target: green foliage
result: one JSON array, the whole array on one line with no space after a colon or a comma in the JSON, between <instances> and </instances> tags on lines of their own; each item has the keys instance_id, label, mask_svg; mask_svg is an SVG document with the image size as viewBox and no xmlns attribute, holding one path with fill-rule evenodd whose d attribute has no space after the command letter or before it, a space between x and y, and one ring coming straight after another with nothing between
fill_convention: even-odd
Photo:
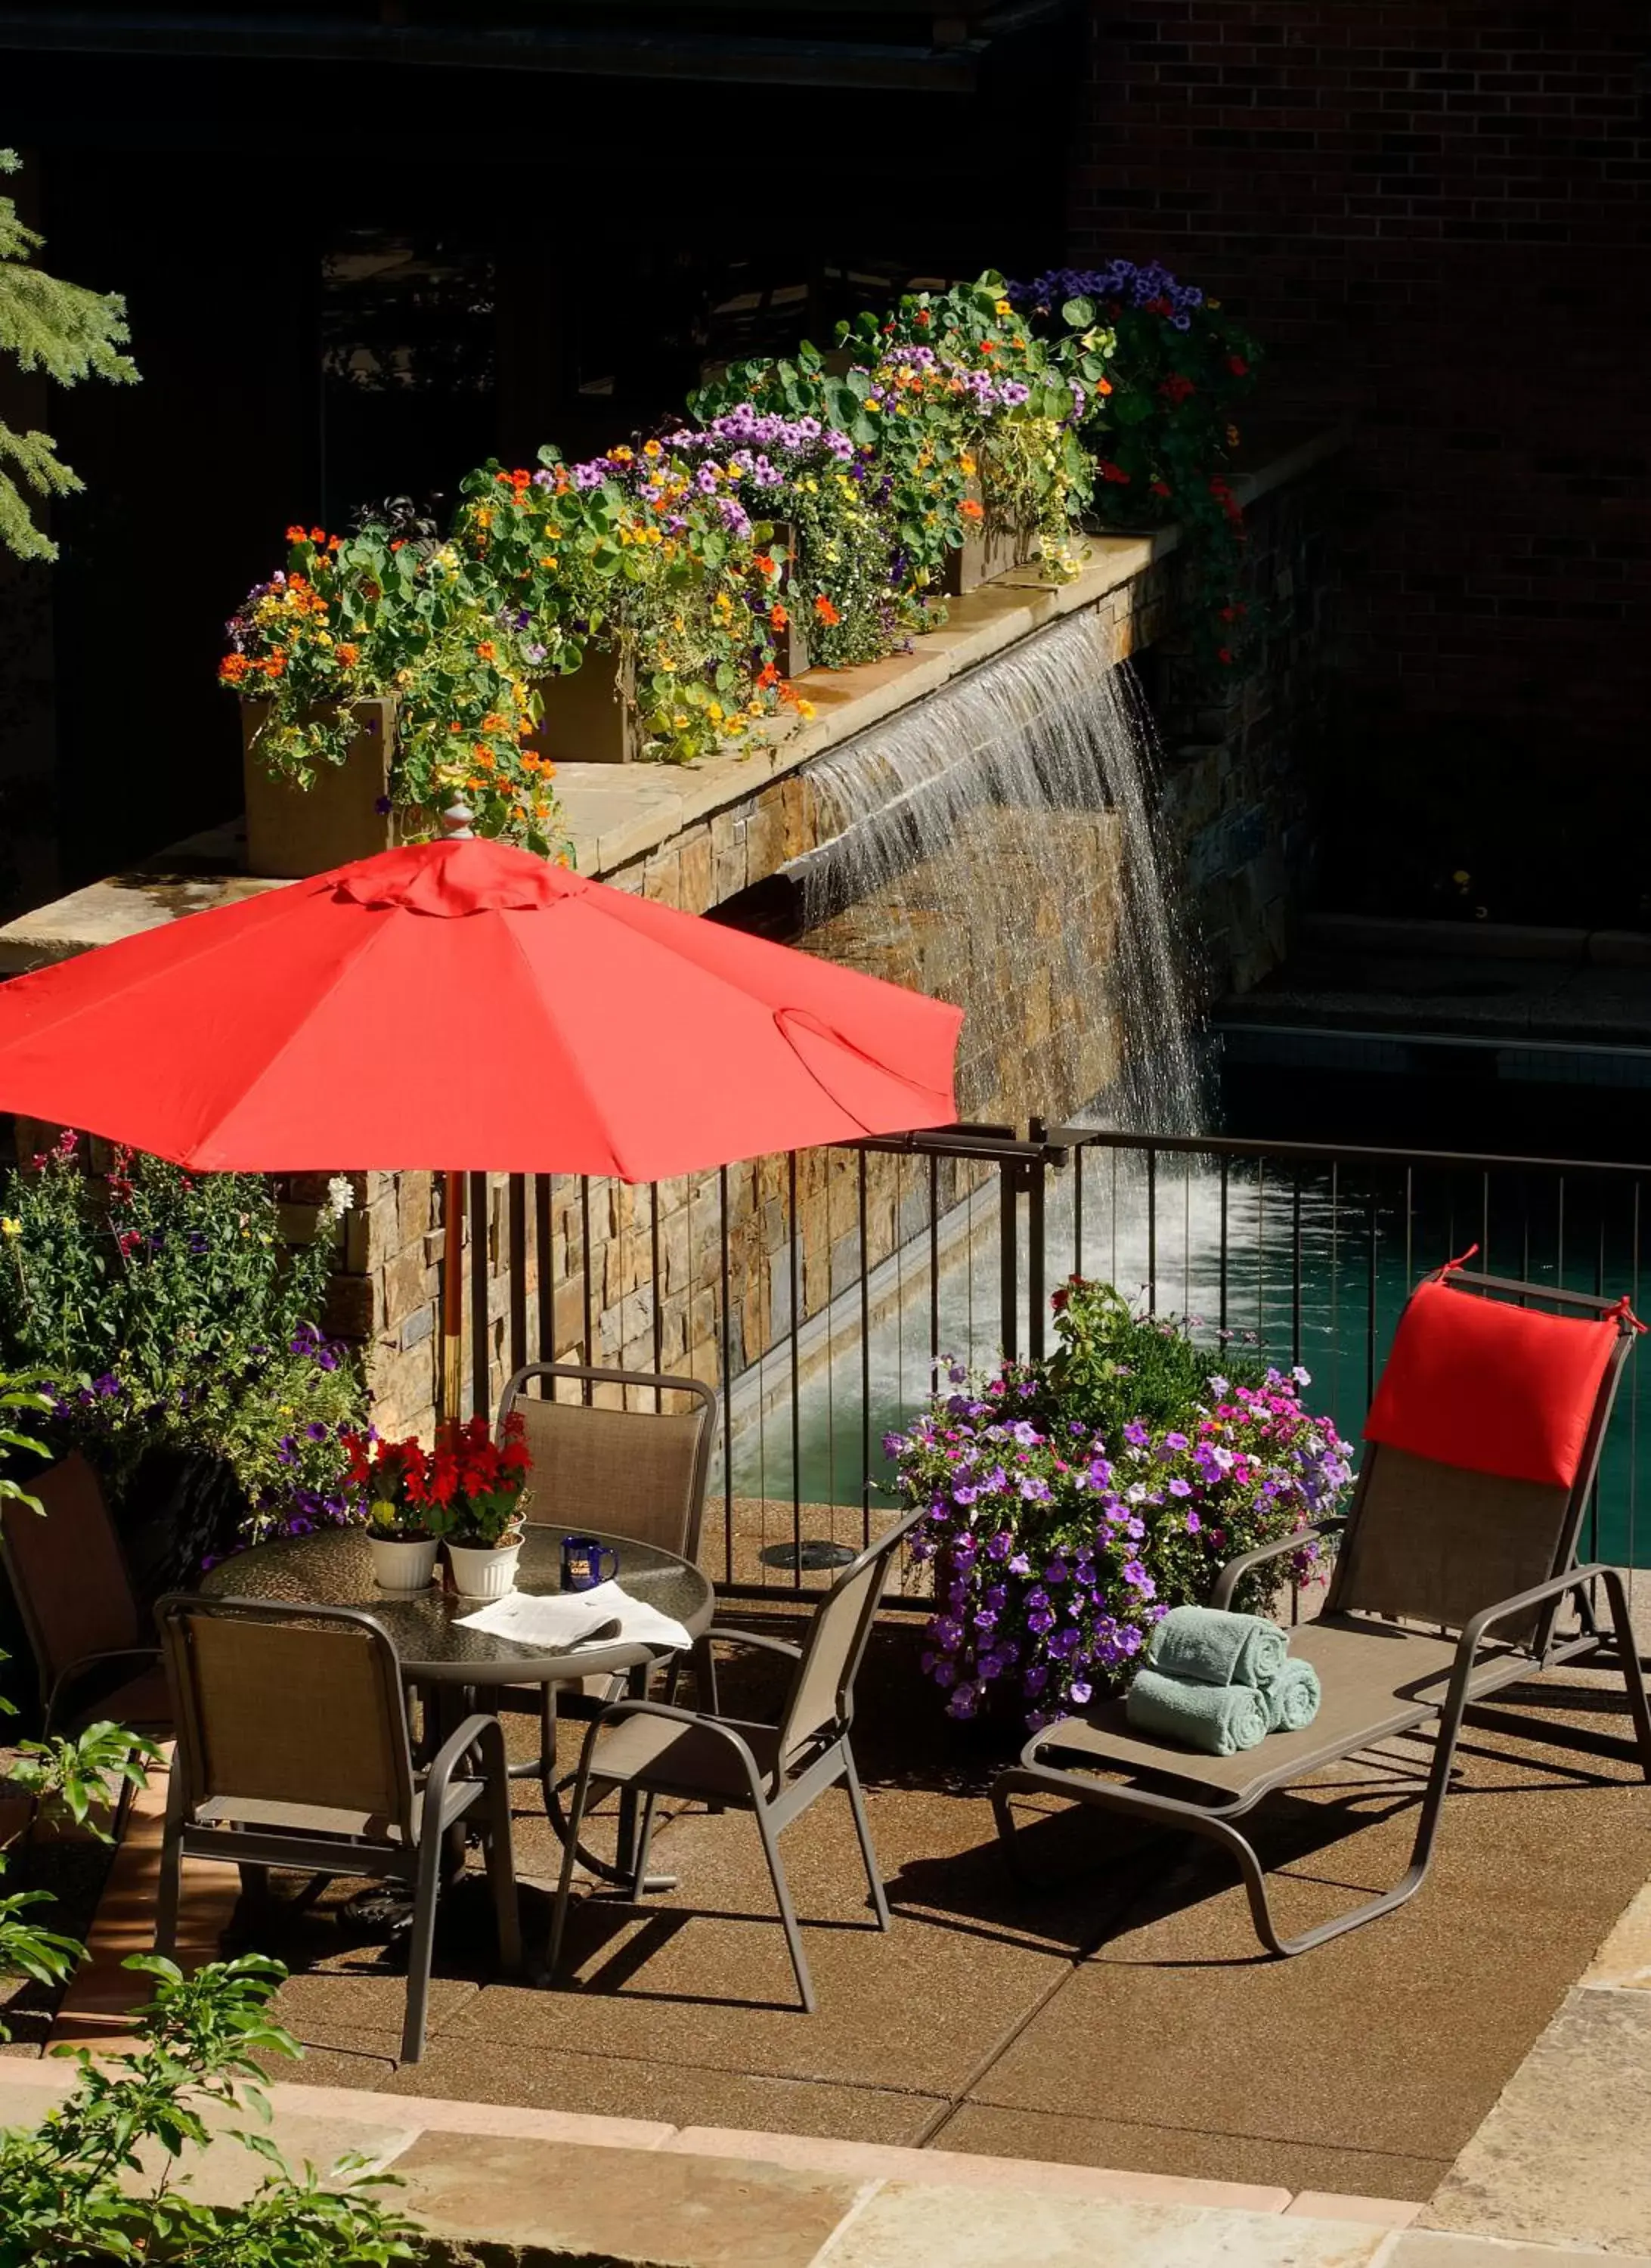
<instances>
[{"instance_id":1,"label":"green foliage","mask_svg":"<svg viewBox=\"0 0 1651 2268\"><path fill-rule=\"evenodd\" d=\"M1040 1417L1072 1420L1111 1441L1131 1419L1154 1428L1186 1424L1207 1399L1211 1352L1197 1344L1179 1321L1136 1313L1120 1292L1105 1282L1072 1278L1050 1297L1058 1347L1039 1375L1036 1401ZM1232 1383L1250 1388L1263 1385L1266 1366L1241 1357L1227 1349L1221 1355L1222 1368Z\"/></svg>"},{"instance_id":2,"label":"green foliage","mask_svg":"<svg viewBox=\"0 0 1651 2268\"><path fill-rule=\"evenodd\" d=\"M145 1763L159 1755L152 1742L107 1722L98 1722L74 1737L23 1743L6 1775L11 1785L32 1797L39 1817L67 1815L107 1840L110 1839L92 1818L95 1808L107 1807L111 1789L123 1780L142 1785ZM31 1909L53 1903L47 1892L33 1890L0 1896L0 1978L18 1975L43 1986L55 1985L71 1974L81 1950L73 1941L24 1918ZM54 1405L40 1378L24 1381L0 1372L0 1411L31 1410L45 1415ZM8 1426L0 1432L6 1451L38 1456L46 1453L39 1437ZM26 1506L41 1515L41 1506L7 1476L0 1474L0 1498ZM0 1715L15 1714L11 1703L0 1693ZM0 2041L9 2036L0 2021Z\"/></svg>"},{"instance_id":3,"label":"green foliage","mask_svg":"<svg viewBox=\"0 0 1651 2268\"><path fill-rule=\"evenodd\" d=\"M18 1432L13 1419L23 1413L49 1417L56 1404L48 1388L52 1381L48 1373L36 1371L26 1373L0 1373L0 1456L27 1455L41 1451L41 1443L32 1432ZM39 1499L9 1472L0 1469L0 1502L18 1502L38 1513L42 1510Z\"/></svg>"},{"instance_id":4,"label":"green foliage","mask_svg":"<svg viewBox=\"0 0 1651 2268\"><path fill-rule=\"evenodd\" d=\"M1183 287L1166 316L1064 298L1058 313L992 272L839 327L837 349L732 364L690 396L691 423L571 467L547 446L535 471L490 463L470 475L447 541L370 525L347 538L294 526L287 567L253 592L234 621L220 681L270 704L255 744L276 773L308 785L318 764L342 762L356 728L350 704L363 695L394 695L398 703L390 795L412 827L431 832L448 797L464 794L482 828L560 856L548 764L524 747L542 709L537 685L612 652L645 758L682 763L741 744L784 706L813 714L780 677L773 633L800 622L813 662L835 668L883 658L938 620L949 556L978 534L1014 539L1055 582L1080 572L1080 526L1098 493L1103 520L1124 491L1138 519L1169 504L1192 527L1205 585L1229 601L1212 636L1234 647L1238 608L1229 592L1242 517L1224 477L1226 402L1249 373L1235 330ZM789 582L775 587L777 522L791 530ZM1203 311L1183 335L1180 302Z\"/></svg>"},{"instance_id":5,"label":"green foliage","mask_svg":"<svg viewBox=\"0 0 1651 2268\"><path fill-rule=\"evenodd\" d=\"M165 1959L136 1956L125 1965L154 1979L154 1996L136 2021L144 2043L136 2051L97 2065L82 2051L73 2094L35 2130L0 2133L0 2268L90 2268L94 2262L165 2263L183 2268L378 2268L417 2257L415 2225L380 2196L394 2177L365 2174L361 2159L344 2159L324 2176L310 2165L295 2175L265 2133L232 2126L227 2136L268 2161L269 2172L246 2204L212 2208L194 2199L176 2176L177 2155L214 2139L205 2114L214 2107L269 2122L261 2058L299 2056L299 2045L271 2019L268 2004L285 1973L276 1962L251 1955L208 1965L189 1977ZM215 2122L219 2148L225 2139L221 2119Z\"/></svg>"},{"instance_id":6,"label":"green foliage","mask_svg":"<svg viewBox=\"0 0 1651 2268\"><path fill-rule=\"evenodd\" d=\"M520 632L502 608L497 578L484 562L449 544L402 537L374 522L345 537L293 526L285 568L250 593L229 627L232 650L218 665L222 684L269 703L252 745L272 774L307 788L320 766L343 763L358 726L352 705L364 698L390 696L395 701L392 798L402 810L404 833L434 832L440 811L460 791L469 796L481 832L521 842L542 855L561 854L548 766L526 742L540 713Z\"/></svg>"},{"instance_id":7,"label":"green foliage","mask_svg":"<svg viewBox=\"0 0 1651 2268\"><path fill-rule=\"evenodd\" d=\"M116 1150L106 1175L87 1171L72 1135L8 1179L0 1193L0 1359L46 1367L70 1382L48 1397L54 1447L82 1447L118 1494L145 1452L158 1445L222 1456L264 1528L297 1508L309 1519L342 1516L337 1491L343 1463L343 1432L363 1420L365 1397L358 1365L320 1333L338 1208L351 1197L348 1182L334 1183L315 1241L290 1248L281 1241L279 1208L265 1178L247 1174L192 1175L160 1160Z\"/></svg>"},{"instance_id":8,"label":"green foliage","mask_svg":"<svg viewBox=\"0 0 1651 2268\"><path fill-rule=\"evenodd\" d=\"M22 372L43 372L54 383L70 387L91 376L122 384L136 382L140 373L120 349L129 340L122 298L100 294L53 276L31 263L45 239L20 220L14 200L0 195L0 354L11 355ZM57 456L52 437L36 429L19 432L0 420L0 543L21 558L52 561L58 549L33 524L19 481L41 497L62 497L80 491L85 484ZM21 163L14 151L0 148L0 174L18 172Z\"/></svg>"}]
</instances>

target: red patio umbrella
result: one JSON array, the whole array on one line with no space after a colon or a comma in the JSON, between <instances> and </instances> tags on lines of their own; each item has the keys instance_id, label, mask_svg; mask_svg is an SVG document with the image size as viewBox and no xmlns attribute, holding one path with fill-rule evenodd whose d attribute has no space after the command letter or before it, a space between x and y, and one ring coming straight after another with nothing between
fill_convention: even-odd
<instances>
[{"instance_id":1,"label":"red patio umbrella","mask_svg":"<svg viewBox=\"0 0 1651 2268\"><path fill-rule=\"evenodd\" d=\"M955 1116L952 1071L962 1012L953 1006L582 878L495 841L461 838L403 848L134 937L0 985L0 1109L89 1130L203 1171L442 1167L449 1171L449 1222L459 1172L568 1172L651 1181L761 1153L945 1123ZM460 1323L459 1239L448 1237L445 1295L450 1417Z\"/></svg>"}]
</instances>

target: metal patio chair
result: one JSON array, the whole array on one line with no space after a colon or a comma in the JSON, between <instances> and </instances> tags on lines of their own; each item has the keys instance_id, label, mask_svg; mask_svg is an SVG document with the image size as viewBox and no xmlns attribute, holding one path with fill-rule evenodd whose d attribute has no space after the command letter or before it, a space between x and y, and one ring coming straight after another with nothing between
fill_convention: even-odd
<instances>
[{"instance_id":1,"label":"metal patio chair","mask_svg":"<svg viewBox=\"0 0 1651 2268\"><path fill-rule=\"evenodd\" d=\"M162 1852L155 1949L169 1954L175 1940L183 1859L237 1863L249 1889L262 1885L270 1867L404 1882L415 1889L402 2060L415 2064L422 2056L437 1904L449 1842L474 1811L479 1817L495 1908L502 1968L520 1967L520 1944L504 1739L496 1717L471 1714L445 1741L423 1776L415 1776L399 1661L388 1635L371 1616L357 1610L170 1594L156 1609L177 1727ZM475 1756L479 1773L462 1772Z\"/></svg>"},{"instance_id":2,"label":"metal patio chair","mask_svg":"<svg viewBox=\"0 0 1651 2268\"><path fill-rule=\"evenodd\" d=\"M605 1708L587 1732L577 1775L552 1925L547 1966L553 1983L565 1930L579 1828L593 1798L615 1789L644 1798L630 1896L639 1902L645 1884L648 1850L659 1795L703 1800L715 1809L748 1809L756 1823L805 2013L814 2013L815 1996L778 1845L782 1830L839 1780L846 1789L879 1930L889 1928L889 1913L871 1840L851 1743L855 1684L893 1556L924 1515L918 1512L900 1521L842 1572L816 1608L801 1646L770 1635L714 1627L700 1643L706 1654L715 1640L776 1653L797 1664L787 1697L775 1726L699 1712L650 1699L623 1699Z\"/></svg>"},{"instance_id":3,"label":"metal patio chair","mask_svg":"<svg viewBox=\"0 0 1651 2268\"><path fill-rule=\"evenodd\" d=\"M541 1362L518 1370L502 1390L498 1427L513 1413L520 1418L532 1462L524 1506L527 1521L577 1534L592 1529L645 1542L694 1562L698 1554L717 1411L716 1395L710 1387L692 1377ZM512 1778L539 1778L548 1815L559 1830L564 1823L554 1768L558 1712L581 1719L625 1691L623 1673L577 1686L499 1689L489 1697L507 1712L532 1706L541 1718L540 1755L534 1762L512 1766ZM622 1407L606 1406L584 1399L584 1392L600 1385L619 1388ZM623 1406L632 1390L653 1395L653 1409ZM687 1397L689 1407L678 1411L664 1407L667 1395ZM561 1381L581 1388L579 1399L557 1397ZM549 1382L547 1395L527 1390L538 1380Z\"/></svg>"},{"instance_id":4,"label":"metal patio chair","mask_svg":"<svg viewBox=\"0 0 1651 2268\"><path fill-rule=\"evenodd\" d=\"M170 1730L171 1719L158 1646L150 1636L97 1475L85 1457L74 1451L30 1484L45 1516L16 1501L0 1502L0 1555L34 1657L46 1734L78 1730L95 1719L107 1719L155 1734Z\"/></svg>"},{"instance_id":5,"label":"metal patio chair","mask_svg":"<svg viewBox=\"0 0 1651 2268\"><path fill-rule=\"evenodd\" d=\"M1623 1303L1450 1269L1429 1279L1463 1299L1481 1294L1581 1308L1618 1324L1570 1484L1507 1478L1368 1439L1350 1510L1235 1559L1221 1572L1209 1603L1227 1608L1244 1577L1315 1535L1342 1537L1323 1614L1291 1631L1291 1652L1317 1669L1323 1694L1319 1715L1305 1731L1270 1734L1258 1747L1225 1757L1206 1756L1131 1732L1122 1698L1038 1730L991 1791L998 1832L1011 1868L1020 1871L1011 1802L1019 1794L1052 1794L1211 1840L1237 1861L1258 1938L1275 1956L1300 1954L1391 1911L1415 1895L1427 1874L1465 1710L1497 1691L1602 1645L1586 1586L1603 1584L1643 1768L1651 1780L1651 1717L1621 1574L1605 1565L1577 1565L1577 1542L1615 1392L1637 1328ZM1270 1910L1264 1865L1234 1822L1273 1792L1386 1739L1431 1724L1438 1728L1409 1866L1398 1885L1291 1939L1280 1935ZM1581 1628L1560 1635L1557 1618L1566 1594L1574 1594Z\"/></svg>"}]
</instances>

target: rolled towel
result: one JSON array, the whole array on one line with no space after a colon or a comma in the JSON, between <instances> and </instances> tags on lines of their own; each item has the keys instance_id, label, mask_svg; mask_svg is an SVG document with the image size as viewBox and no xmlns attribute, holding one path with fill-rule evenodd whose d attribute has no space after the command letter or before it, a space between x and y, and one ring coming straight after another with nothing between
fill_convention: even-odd
<instances>
[{"instance_id":1,"label":"rolled towel","mask_svg":"<svg viewBox=\"0 0 1651 2268\"><path fill-rule=\"evenodd\" d=\"M1287 1659L1264 1693L1269 1713L1269 1731L1300 1731L1310 1725L1318 1712L1321 1697L1320 1680L1312 1664L1293 1658Z\"/></svg>"},{"instance_id":2,"label":"rolled towel","mask_svg":"<svg viewBox=\"0 0 1651 2268\"><path fill-rule=\"evenodd\" d=\"M1215 1686L1241 1685L1264 1690L1286 1662L1289 1634L1278 1625L1261 1617L1193 1606L1173 1608L1153 1629L1146 1654L1146 1667L1163 1675Z\"/></svg>"},{"instance_id":3,"label":"rolled towel","mask_svg":"<svg viewBox=\"0 0 1651 2268\"><path fill-rule=\"evenodd\" d=\"M1222 1686L1177 1679L1147 1668L1137 1674L1125 1699L1128 1721L1137 1731L1170 1739L1207 1754L1223 1756L1259 1745L1270 1727L1265 1697L1254 1688L1233 1684Z\"/></svg>"}]
</instances>

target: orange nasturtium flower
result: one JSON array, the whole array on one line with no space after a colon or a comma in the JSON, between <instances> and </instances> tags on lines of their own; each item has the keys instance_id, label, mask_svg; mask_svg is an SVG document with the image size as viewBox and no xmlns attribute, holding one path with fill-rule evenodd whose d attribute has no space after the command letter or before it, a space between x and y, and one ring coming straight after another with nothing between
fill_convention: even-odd
<instances>
[{"instance_id":1,"label":"orange nasturtium flower","mask_svg":"<svg viewBox=\"0 0 1651 2268\"><path fill-rule=\"evenodd\" d=\"M777 630L783 630L787 627L790 619L788 611L783 604L777 603L770 608L768 619L771 627Z\"/></svg>"},{"instance_id":2,"label":"orange nasturtium flower","mask_svg":"<svg viewBox=\"0 0 1651 2268\"><path fill-rule=\"evenodd\" d=\"M484 661L490 662L496 659L496 647L494 642L488 640L479 642L475 648L477 658Z\"/></svg>"},{"instance_id":3,"label":"orange nasturtium flower","mask_svg":"<svg viewBox=\"0 0 1651 2268\"><path fill-rule=\"evenodd\" d=\"M824 593L815 595L813 604L814 614L822 625L829 627L836 626L841 620L840 613L830 600Z\"/></svg>"},{"instance_id":4,"label":"orange nasturtium flower","mask_svg":"<svg viewBox=\"0 0 1651 2268\"><path fill-rule=\"evenodd\" d=\"M960 502L959 510L965 518L972 521L978 521L984 518L984 507L978 500L971 497L965 497Z\"/></svg>"}]
</instances>

